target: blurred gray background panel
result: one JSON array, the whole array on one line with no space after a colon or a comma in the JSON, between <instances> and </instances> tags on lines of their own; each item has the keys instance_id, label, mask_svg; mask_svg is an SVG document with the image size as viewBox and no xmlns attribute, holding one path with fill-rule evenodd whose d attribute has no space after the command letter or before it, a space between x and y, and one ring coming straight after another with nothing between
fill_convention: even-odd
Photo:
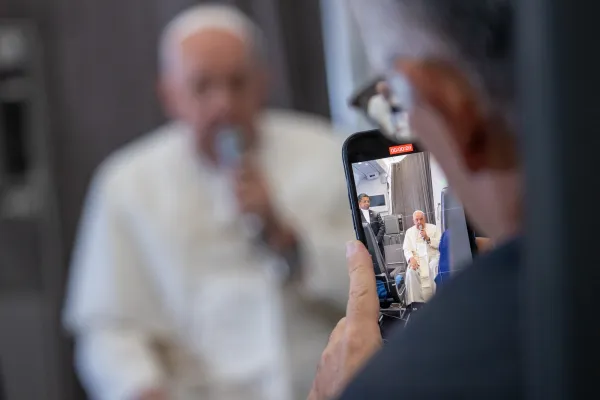
<instances>
[{"instance_id":1,"label":"blurred gray background panel","mask_svg":"<svg viewBox=\"0 0 600 400\"><path fill-rule=\"evenodd\" d=\"M35 398L60 399L67 357L63 341L59 340L58 313L62 290L61 271L64 265L61 249L62 245L54 179L51 169L51 153L47 120L44 69L38 32L33 22L24 20L0 20L0 143L0 167L2 171L0 185L0 365L2 373L4 395L10 400Z\"/></svg>"},{"instance_id":2,"label":"blurred gray background panel","mask_svg":"<svg viewBox=\"0 0 600 400\"><path fill-rule=\"evenodd\" d=\"M18 294L0 295L0 368L2 372L3 384L6 400L33 399L59 399L58 394L53 388L52 377L52 358L48 357L48 344L47 340L49 320L51 316L50 306L39 293L24 291Z\"/></svg>"},{"instance_id":3,"label":"blurred gray background panel","mask_svg":"<svg viewBox=\"0 0 600 400\"><path fill-rule=\"evenodd\" d=\"M37 292L41 291L42 285L42 279L39 268L41 262L39 230L38 222L29 220L27 221L0 221L0 293L4 294L22 291L33 291Z\"/></svg>"}]
</instances>

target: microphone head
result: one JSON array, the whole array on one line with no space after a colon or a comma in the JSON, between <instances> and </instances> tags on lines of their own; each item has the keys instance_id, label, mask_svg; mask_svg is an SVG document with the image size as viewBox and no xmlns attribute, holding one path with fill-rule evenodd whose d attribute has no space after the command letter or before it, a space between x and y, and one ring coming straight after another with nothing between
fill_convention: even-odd
<instances>
[{"instance_id":1,"label":"microphone head","mask_svg":"<svg viewBox=\"0 0 600 400\"><path fill-rule=\"evenodd\" d=\"M215 150L219 166L223 168L235 168L239 166L244 152L243 135L240 130L234 127L228 126L222 128L217 134L215 140Z\"/></svg>"}]
</instances>

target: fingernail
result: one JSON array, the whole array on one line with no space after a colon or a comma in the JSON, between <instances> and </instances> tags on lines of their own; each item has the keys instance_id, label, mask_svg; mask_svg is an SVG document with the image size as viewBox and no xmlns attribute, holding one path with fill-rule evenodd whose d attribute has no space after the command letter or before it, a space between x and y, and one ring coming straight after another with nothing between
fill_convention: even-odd
<instances>
[{"instance_id":1,"label":"fingernail","mask_svg":"<svg viewBox=\"0 0 600 400\"><path fill-rule=\"evenodd\" d=\"M348 241L346 244L346 257L350 257L356 253L358 249L357 242L358 241L354 240L352 241Z\"/></svg>"}]
</instances>

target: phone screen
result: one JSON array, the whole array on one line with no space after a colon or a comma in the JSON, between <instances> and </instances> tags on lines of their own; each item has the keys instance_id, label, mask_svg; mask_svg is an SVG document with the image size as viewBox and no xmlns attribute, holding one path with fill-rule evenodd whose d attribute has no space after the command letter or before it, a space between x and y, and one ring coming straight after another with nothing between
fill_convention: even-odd
<instances>
[{"instance_id":1,"label":"phone screen","mask_svg":"<svg viewBox=\"0 0 600 400\"><path fill-rule=\"evenodd\" d=\"M433 297L437 290L470 262L476 249L474 236L467 222L463 208L453 195L441 168L429 152L421 151L415 143L398 144L383 137L378 130L359 133L348 139L344 152L346 173L349 186L349 195L357 237L365 243L372 257L377 283L377 290L380 302L384 310L382 321L397 318L406 322L410 313L421 307Z\"/></svg>"}]
</instances>

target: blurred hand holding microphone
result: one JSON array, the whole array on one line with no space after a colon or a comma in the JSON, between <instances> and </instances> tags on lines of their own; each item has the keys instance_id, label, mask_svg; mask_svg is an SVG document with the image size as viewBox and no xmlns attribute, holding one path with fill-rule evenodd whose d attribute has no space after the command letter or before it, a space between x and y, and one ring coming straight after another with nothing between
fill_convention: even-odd
<instances>
[{"instance_id":1,"label":"blurred hand holding microphone","mask_svg":"<svg viewBox=\"0 0 600 400\"><path fill-rule=\"evenodd\" d=\"M251 240L266 246L272 251L281 256L284 260L276 272L284 282L288 283L297 279L300 271L299 248L295 231L280 220L271 198L271 193L267 181L260 168L252 148L246 144L243 134L238 127L226 126L221 129L217 135L215 143L215 147L219 168L228 175L233 195L242 220L243 227Z\"/></svg>"}]
</instances>

